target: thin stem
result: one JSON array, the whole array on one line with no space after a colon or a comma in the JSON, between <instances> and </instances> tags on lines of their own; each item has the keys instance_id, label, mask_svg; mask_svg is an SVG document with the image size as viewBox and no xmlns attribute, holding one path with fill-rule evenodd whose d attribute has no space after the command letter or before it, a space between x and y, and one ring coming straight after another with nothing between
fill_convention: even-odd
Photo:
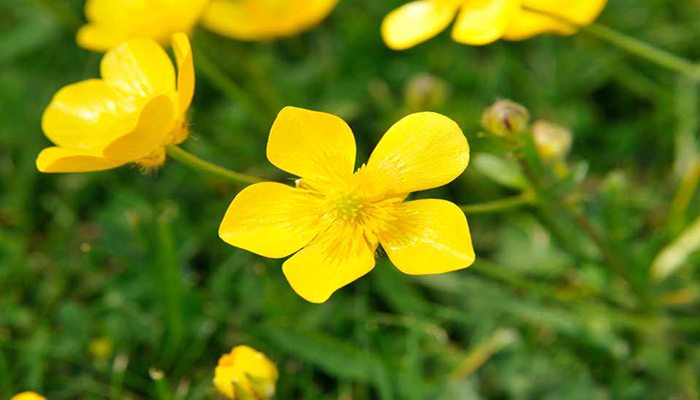
<instances>
[{"instance_id":1,"label":"thin stem","mask_svg":"<svg viewBox=\"0 0 700 400\"><path fill-rule=\"evenodd\" d=\"M647 60L667 69L684 75L694 80L700 80L700 65L630 36L603 25L596 23L584 26L559 15L549 12L530 7L524 7L525 10L545 16L546 16L577 29L599 39L607 42L629 53Z\"/></svg>"},{"instance_id":2,"label":"thin stem","mask_svg":"<svg viewBox=\"0 0 700 400\"><path fill-rule=\"evenodd\" d=\"M536 201L536 197L533 193L528 191L515 196L488 202L460 206L461 210L467 215L474 214L482 214L502 212L507 211L534 204Z\"/></svg>"},{"instance_id":3,"label":"thin stem","mask_svg":"<svg viewBox=\"0 0 700 400\"><path fill-rule=\"evenodd\" d=\"M233 182L239 184L247 185L257 183L263 181L259 178L232 171L222 167L203 160L175 145L172 145L167 147L167 154L173 159L195 170L204 172L216 177L222 178Z\"/></svg>"},{"instance_id":4,"label":"thin stem","mask_svg":"<svg viewBox=\"0 0 700 400\"><path fill-rule=\"evenodd\" d=\"M233 101L241 105L255 120L261 127L266 129L271 126L272 120L269 116L264 113L253 98L249 95L247 91L228 76L199 46L195 46L195 63L197 70L203 73L209 81L228 97Z\"/></svg>"}]
</instances>

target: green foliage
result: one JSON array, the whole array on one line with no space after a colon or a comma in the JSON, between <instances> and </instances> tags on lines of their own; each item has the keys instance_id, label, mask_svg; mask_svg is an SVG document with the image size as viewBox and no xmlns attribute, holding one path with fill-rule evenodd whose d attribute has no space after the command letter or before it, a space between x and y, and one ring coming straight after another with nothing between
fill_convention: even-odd
<instances>
[{"instance_id":1,"label":"green foliage","mask_svg":"<svg viewBox=\"0 0 700 400\"><path fill-rule=\"evenodd\" d=\"M0 399L23 390L38 390L51 399L216 399L211 382L217 358L236 344L249 344L268 354L280 367L278 399L623 399L698 398L700 318L699 253L688 252L684 265L663 281L652 281L649 270L656 255L690 227L700 208L689 171L697 154L697 86L585 35L549 37L477 48L456 44L445 34L408 52L389 51L380 40L379 27L384 15L405 1L343 0L329 19L311 33L273 43L250 44L231 41L198 29L194 35L195 53L206 55L241 87L258 112L228 98L199 70L192 119L195 135L183 146L202 158L235 170L282 181L288 178L265 160L265 139L276 112L285 104L338 113L354 128L363 159L386 129L415 105L405 86L418 75L428 74L447 84L429 105L459 122L470 142L475 162L464 176L439 193L462 204L497 200L527 187L511 153L494 139L480 136L480 112L498 98L509 98L527 106L534 117L548 119L573 130L572 173L546 195L571 194L628 270L628 281L615 272L565 210L531 207L498 215L468 216L479 260L467 270L436 277L412 277L397 273L383 255L372 273L341 291L323 306L306 303L288 287L277 260L267 260L225 245L217 236L218 225L237 188L218 179L201 176L175 163L145 175L132 168L81 175L40 175L33 164L37 153L49 143L41 133L41 112L61 86L97 75L100 56L77 48L70 20L81 15L81 0L58 1L58 11L40 1L6 0L0 3L0 376ZM692 59L700 58L700 3L692 1L612 0L600 22ZM452 372L503 328L517 332L519 339L493 353L471 375L455 377ZM114 350L100 358L90 352L91 342L106 338ZM691 187L673 200L680 183ZM553 218L562 235L549 228Z\"/></svg>"}]
</instances>

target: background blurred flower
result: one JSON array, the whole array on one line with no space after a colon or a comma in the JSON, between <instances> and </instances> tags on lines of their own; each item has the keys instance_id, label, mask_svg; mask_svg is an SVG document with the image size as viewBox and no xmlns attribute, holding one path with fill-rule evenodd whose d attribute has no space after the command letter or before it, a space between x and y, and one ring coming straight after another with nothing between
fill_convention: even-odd
<instances>
[{"instance_id":1,"label":"background blurred flower","mask_svg":"<svg viewBox=\"0 0 700 400\"><path fill-rule=\"evenodd\" d=\"M561 34L571 34L575 32L572 28L550 17L545 16L526 10L530 8L566 18L577 24L589 24L596 18L607 4L607 0L421 0L408 3L387 15L382 26L382 34L385 42L390 48L398 50L407 49L432 38L447 28L452 21L456 19L452 34L453 39L458 42L471 45L485 45L502 38L510 40L523 40L538 34L549 32Z\"/></svg>"},{"instance_id":2,"label":"background blurred flower","mask_svg":"<svg viewBox=\"0 0 700 400\"><path fill-rule=\"evenodd\" d=\"M85 12L88 23L79 30L77 37L78 44L87 49L97 51L107 51L134 37L144 37L153 39L162 45L166 45L174 33L181 32L188 33L192 30L202 14L209 0L87 0L85 7Z\"/></svg>"},{"instance_id":3,"label":"background blurred flower","mask_svg":"<svg viewBox=\"0 0 700 400\"><path fill-rule=\"evenodd\" d=\"M416 275L443 273L469 267L475 260L467 219L458 207L449 201L431 199L403 202L408 194L446 185L462 174L469 162L469 145L458 125L447 117L434 113L426 112L409 115L391 127L377 145L368 162L355 172L356 144L352 131L343 120L333 115L290 107L281 111L271 130L267 151L269 161L282 170L301 177L295 188L282 184L269 182L252 185L239 193L231 204L221 224L219 236L230 244L270 258L281 258L295 254L283 264L283 271L292 288L307 301L324 303L335 291L368 273L375 267L375 252L380 244L396 267L404 273Z\"/></svg>"},{"instance_id":4,"label":"background blurred flower","mask_svg":"<svg viewBox=\"0 0 700 400\"><path fill-rule=\"evenodd\" d=\"M300 33L320 23L335 7L340 0L213 0L204 15L202 22L207 28L219 34L239 40L246 40L253 41L268 40Z\"/></svg>"},{"instance_id":5,"label":"background blurred flower","mask_svg":"<svg viewBox=\"0 0 700 400\"><path fill-rule=\"evenodd\" d=\"M148 37L165 46L175 32L184 32L189 34L200 20L209 29L215 32L238 40L261 41L298 34L320 23L335 8L338 0L192 0L88 0L85 7L85 12L88 23L79 30L77 40L80 46L93 51L107 51L128 40L137 37Z\"/></svg>"},{"instance_id":6,"label":"background blurred flower","mask_svg":"<svg viewBox=\"0 0 700 400\"><path fill-rule=\"evenodd\" d=\"M279 374L276 367L264 354L244 345L233 347L231 352L221 357L215 370L214 383L220 393L230 399L243 400L247 398L265 400L271 399L275 392L275 387Z\"/></svg>"},{"instance_id":7,"label":"background blurred flower","mask_svg":"<svg viewBox=\"0 0 700 400\"><path fill-rule=\"evenodd\" d=\"M162 48L150 39L133 39L119 46L105 55L101 65L102 79L91 79L65 87L56 94L44 114L42 124L43 131L56 146L45 149L40 153L36 163L41 172L83 172L110 169L129 163L135 163L146 168L158 167L165 162L165 146L183 142L188 135L186 117L194 92L194 70L191 49L187 36L180 33L173 36L173 46L178 66L177 77L171 60Z\"/></svg>"}]
</instances>

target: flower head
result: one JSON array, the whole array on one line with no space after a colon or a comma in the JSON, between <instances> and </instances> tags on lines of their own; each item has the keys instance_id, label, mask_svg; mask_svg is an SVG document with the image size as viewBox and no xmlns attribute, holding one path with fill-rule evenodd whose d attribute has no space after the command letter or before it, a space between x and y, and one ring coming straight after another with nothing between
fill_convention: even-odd
<instances>
[{"instance_id":1,"label":"flower head","mask_svg":"<svg viewBox=\"0 0 700 400\"><path fill-rule=\"evenodd\" d=\"M508 138L516 136L521 133L529 127L530 119L530 115L528 110L520 104L507 100L499 100L483 112L481 120L482 126L496 136Z\"/></svg>"},{"instance_id":2,"label":"flower head","mask_svg":"<svg viewBox=\"0 0 700 400\"><path fill-rule=\"evenodd\" d=\"M46 398L34 392L22 392L12 397L10 400L46 400Z\"/></svg>"},{"instance_id":3,"label":"flower head","mask_svg":"<svg viewBox=\"0 0 700 400\"><path fill-rule=\"evenodd\" d=\"M214 383L220 393L230 399L242 400L247 398L264 400L268 400L274 395L276 382L278 378L278 371L274 364L263 354L247 346L235 346L231 352L221 357L215 370Z\"/></svg>"},{"instance_id":4,"label":"flower head","mask_svg":"<svg viewBox=\"0 0 700 400\"><path fill-rule=\"evenodd\" d=\"M149 38L163 45L168 43L173 34L180 32L190 32L195 26L206 7L208 0L87 0L85 7L85 12L88 23L79 30L77 37L78 44L82 47L91 50L103 52L109 50L130 39L137 37Z\"/></svg>"},{"instance_id":5,"label":"flower head","mask_svg":"<svg viewBox=\"0 0 700 400\"><path fill-rule=\"evenodd\" d=\"M382 26L383 39L390 48L398 50L407 49L432 38L444 30L456 19L452 34L453 39L460 43L472 45L482 45L491 43L501 38L509 40L524 40L539 34L550 32L565 35L576 32L570 26L554 19L528 10L535 9L568 19L576 24L587 25L594 21L607 4L607 0L418 0L409 3L395 10L386 17Z\"/></svg>"},{"instance_id":6,"label":"flower head","mask_svg":"<svg viewBox=\"0 0 700 400\"><path fill-rule=\"evenodd\" d=\"M102 79L91 79L64 87L56 94L43 115L42 127L45 134L56 146L45 149L38 155L37 168L43 172L84 172L110 169L129 163L135 163L146 168L158 167L164 163L166 145L183 142L188 135L186 115L194 93L194 69L191 48L186 34L178 33L173 36L173 48L177 59L178 75L167 53L153 40L141 38L133 39L108 52L104 57L101 64Z\"/></svg>"},{"instance_id":7,"label":"flower head","mask_svg":"<svg viewBox=\"0 0 700 400\"><path fill-rule=\"evenodd\" d=\"M339 0L213 0L204 15L202 21L203 25L214 32L239 40L254 41L264 41L292 35L302 32L316 25L326 18L335 7Z\"/></svg>"},{"instance_id":8,"label":"flower head","mask_svg":"<svg viewBox=\"0 0 700 400\"><path fill-rule=\"evenodd\" d=\"M391 127L378 144L367 163L354 172L356 147L352 131L342 119L329 114L288 107L281 111L271 130L267 148L268 159L278 168L300 177L295 187L271 182L255 184L241 191L231 204L221 224L219 236L228 243L266 257L281 258L295 254L283 263L283 271L292 288L307 301L323 303L337 290L369 272L375 266L375 250L381 245L397 268L408 274L433 274L457 270L471 265L475 258L466 218L457 206L447 201L430 199L404 202L409 193L443 186L457 178L467 167L469 160L469 145L458 125L447 117L434 113L426 112L409 115Z\"/></svg>"}]
</instances>

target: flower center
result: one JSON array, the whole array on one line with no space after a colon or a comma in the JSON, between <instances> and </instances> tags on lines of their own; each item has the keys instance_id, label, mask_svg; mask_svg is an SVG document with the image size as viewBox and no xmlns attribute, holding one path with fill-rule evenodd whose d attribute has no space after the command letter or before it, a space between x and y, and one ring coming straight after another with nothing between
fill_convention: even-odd
<instances>
[{"instance_id":1,"label":"flower center","mask_svg":"<svg viewBox=\"0 0 700 400\"><path fill-rule=\"evenodd\" d=\"M365 205L363 199L356 193L350 192L348 193L341 193L329 196L327 199L330 213L339 220L346 221L356 221L362 212Z\"/></svg>"}]
</instances>

